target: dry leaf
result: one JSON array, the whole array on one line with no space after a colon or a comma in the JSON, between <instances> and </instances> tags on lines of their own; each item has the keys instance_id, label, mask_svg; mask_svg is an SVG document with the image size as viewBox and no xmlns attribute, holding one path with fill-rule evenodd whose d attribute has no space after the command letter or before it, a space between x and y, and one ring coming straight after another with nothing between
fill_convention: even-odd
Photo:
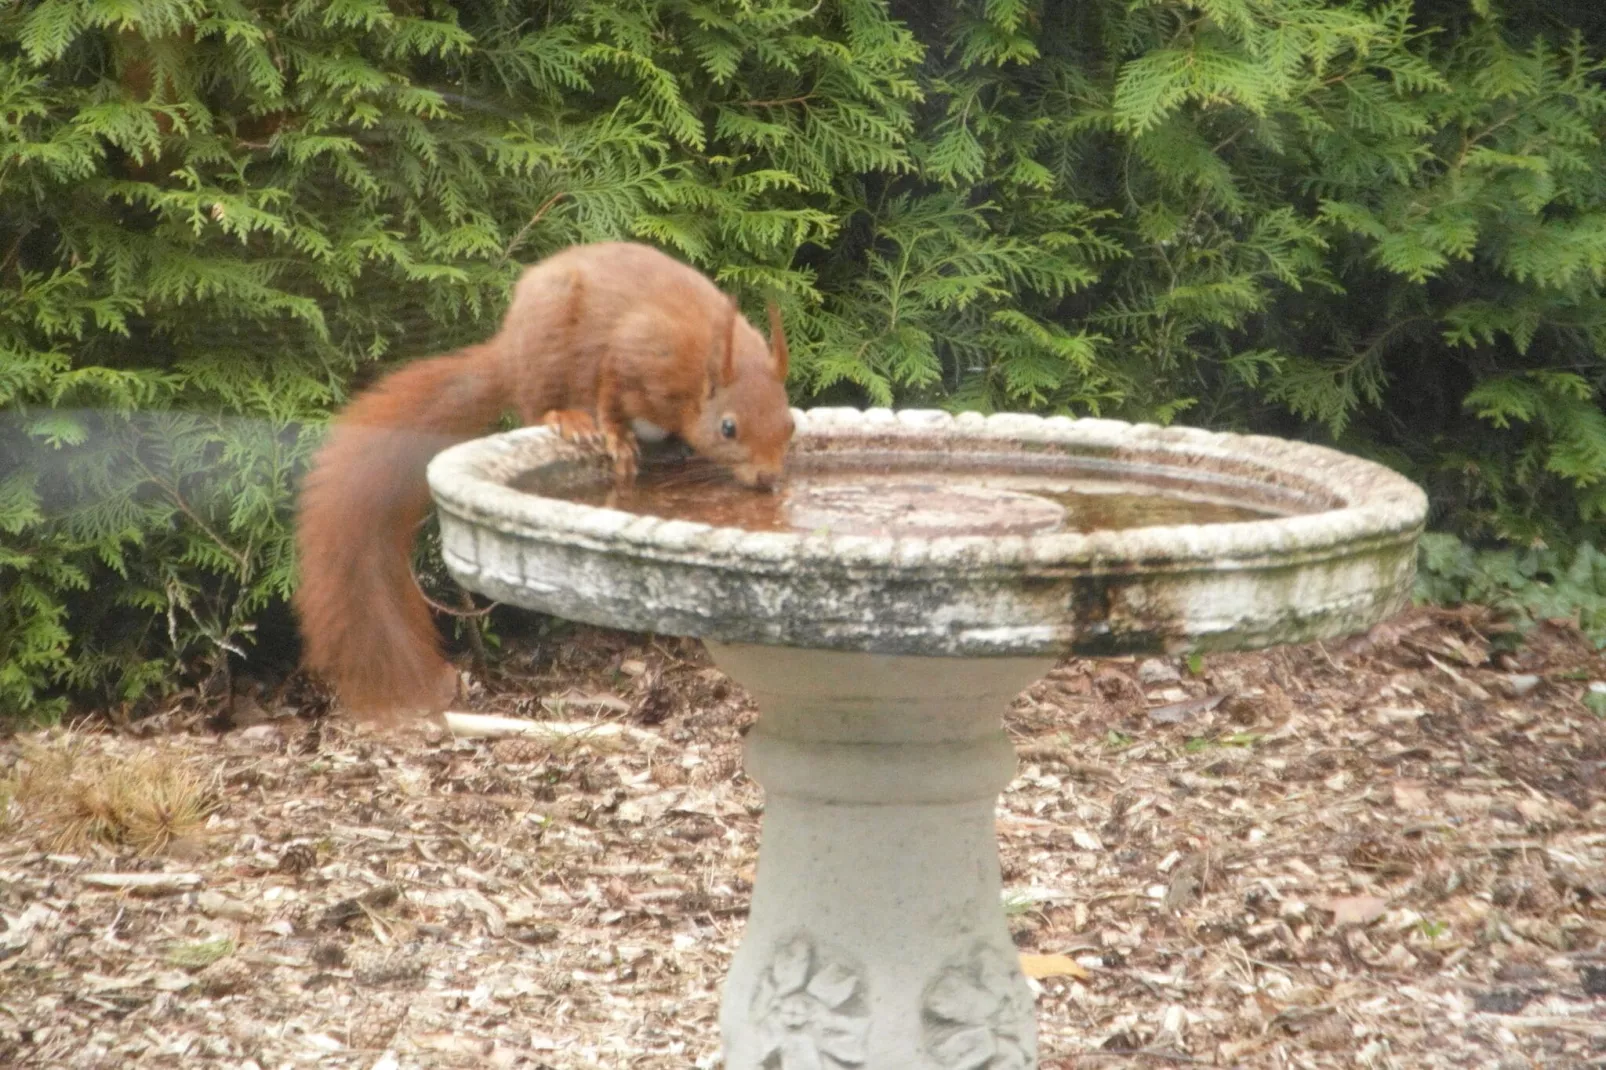
<instances>
[{"instance_id":1,"label":"dry leaf","mask_svg":"<svg viewBox=\"0 0 1606 1070\"><path fill-rule=\"evenodd\" d=\"M1409 811L1430 809L1431 803L1427 785L1419 781L1402 781L1393 784L1392 792L1394 805L1399 809Z\"/></svg>"},{"instance_id":2,"label":"dry leaf","mask_svg":"<svg viewBox=\"0 0 1606 1070\"><path fill-rule=\"evenodd\" d=\"M1098 836L1090 830L1076 827L1071 833L1073 842L1081 849L1091 851L1099 851L1104 849L1104 845Z\"/></svg>"},{"instance_id":3,"label":"dry leaf","mask_svg":"<svg viewBox=\"0 0 1606 1070\"><path fill-rule=\"evenodd\" d=\"M1226 698L1226 694L1216 694L1172 703L1147 710L1149 719L1155 723L1168 724L1182 723L1196 714L1208 711L1215 708Z\"/></svg>"},{"instance_id":4,"label":"dry leaf","mask_svg":"<svg viewBox=\"0 0 1606 1070\"><path fill-rule=\"evenodd\" d=\"M1442 805L1452 813L1462 816L1480 816L1488 813L1494 803L1493 797L1485 794L1447 791L1442 795Z\"/></svg>"},{"instance_id":5,"label":"dry leaf","mask_svg":"<svg viewBox=\"0 0 1606 1070\"><path fill-rule=\"evenodd\" d=\"M1091 977L1090 972L1070 957L1060 954L1033 954L1021 953L1019 957L1022 971L1029 977L1037 980L1055 976L1069 976L1083 981Z\"/></svg>"},{"instance_id":6,"label":"dry leaf","mask_svg":"<svg viewBox=\"0 0 1606 1070\"><path fill-rule=\"evenodd\" d=\"M1381 917L1387 908L1387 900L1371 896L1356 896L1331 900L1326 905L1326 909L1333 912L1336 925L1364 925Z\"/></svg>"},{"instance_id":7,"label":"dry leaf","mask_svg":"<svg viewBox=\"0 0 1606 1070\"><path fill-rule=\"evenodd\" d=\"M488 1040L464 1036L451 1032L428 1031L412 1034L409 1038L413 1044L424 1050L459 1055L484 1057L492 1050L493 1042Z\"/></svg>"},{"instance_id":8,"label":"dry leaf","mask_svg":"<svg viewBox=\"0 0 1606 1070\"><path fill-rule=\"evenodd\" d=\"M1181 866L1177 868L1163 894L1165 910L1174 913L1183 910L1194 902L1205 879L1209 861L1206 853L1201 852L1189 856Z\"/></svg>"}]
</instances>

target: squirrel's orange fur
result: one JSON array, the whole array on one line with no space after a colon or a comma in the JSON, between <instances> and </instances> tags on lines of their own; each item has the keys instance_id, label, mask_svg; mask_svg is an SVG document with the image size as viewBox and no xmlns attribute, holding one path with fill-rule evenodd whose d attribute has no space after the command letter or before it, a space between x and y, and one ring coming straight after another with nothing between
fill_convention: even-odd
<instances>
[{"instance_id":1,"label":"squirrel's orange fur","mask_svg":"<svg viewBox=\"0 0 1606 1070\"><path fill-rule=\"evenodd\" d=\"M329 438L314 457L300 495L296 532L301 581L293 599L303 634L305 664L329 679L350 711L371 718L444 710L456 695L456 675L440 653L438 635L408 566L416 529L430 507L425 466L442 448L486 433L509 408L526 424L543 422L569 438L602 438L621 483L635 477L637 421L667 431L750 486L768 486L779 476L793 428L785 388L787 349L778 314L771 305L769 343L705 275L649 247L628 242L573 246L524 270L498 332L488 342L404 366L352 400L333 422Z\"/></svg>"}]
</instances>

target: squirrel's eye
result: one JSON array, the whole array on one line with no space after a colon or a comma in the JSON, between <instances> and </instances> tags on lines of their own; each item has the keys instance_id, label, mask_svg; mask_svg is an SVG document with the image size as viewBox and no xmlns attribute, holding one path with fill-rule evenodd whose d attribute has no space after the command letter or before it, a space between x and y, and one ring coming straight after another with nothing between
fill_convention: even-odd
<instances>
[{"instance_id":1,"label":"squirrel's eye","mask_svg":"<svg viewBox=\"0 0 1606 1070\"><path fill-rule=\"evenodd\" d=\"M737 432L736 421L730 417L725 417L721 424L720 429L723 436L728 439L735 439Z\"/></svg>"}]
</instances>

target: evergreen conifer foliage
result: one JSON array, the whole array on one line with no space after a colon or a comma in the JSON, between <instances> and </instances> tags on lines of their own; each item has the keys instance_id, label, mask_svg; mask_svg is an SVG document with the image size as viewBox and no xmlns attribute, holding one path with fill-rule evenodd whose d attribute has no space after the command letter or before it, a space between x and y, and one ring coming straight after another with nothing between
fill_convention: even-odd
<instances>
[{"instance_id":1,"label":"evergreen conifer foliage","mask_svg":"<svg viewBox=\"0 0 1606 1070\"><path fill-rule=\"evenodd\" d=\"M650 241L709 271L756 312L778 295L789 327L796 398L1102 415L1309 436L1387 460L1429 484L1441 522L1464 535L1567 542L1606 516L1606 330L1600 292L1606 263L1605 26L1594 7L1521 0L1081 0L957 0L622 0L333 0L41 0L0 9L0 711L60 707L65 695L128 701L252 656L253 628L295 582L287 522L297 477L328 413L388 361L442 351L493 331L518 266L572 242L627 237Z\"/></svg>"},{"instance_id":2,"label":"evergreen conifer foliage","mask_svg":"<svg viewBox=\"0 0 1606 1070\"><path fill-rule=\"evenodd\" d=\"M951 175L999 201L995 230L1031 227L1045 205L1077 205L1098 216L1096 235L1116 246L1089 289L1040 311L1098 344L1092 365L1059 364L1059 385L1037 376L1030 396L1014 393L1016 360L996 346L959 394L966 401L1087 411L1312 436L1390 461L1430 485L1441 520L1469 535L1569 541L1605 516L1606 353L1600 346L1599 212L1604 208L1600 63L1606 39L1584 41L1529 4L1507 21L1499 4L1330 3L1325 0L1153 0L1138 4L962 4L926 28L928 107L943 111L928 128L927 175Z\"/></svg>"},{"instance_id":3,"label":"evergreen conifer foliage","mask_svg":"<svg viewBox=\"0 0 1606 1070\"><path fill-rule=\"evenodd\" d=\"M255 620L295 582L287 520L296 480L322 420L373 361L438 352L492 332L519 264L576 241L631 237L655 241L711 270L754 303L779 290L806 320L819 295L795 250L831 241L864 174L907 169L916 45L878 4L628 3L250 2L246 0L45 0L0 12L0 376L0 708L57 708L70 691L103 701L132 700L249 653Z\"/></svg>"}]
</instances>

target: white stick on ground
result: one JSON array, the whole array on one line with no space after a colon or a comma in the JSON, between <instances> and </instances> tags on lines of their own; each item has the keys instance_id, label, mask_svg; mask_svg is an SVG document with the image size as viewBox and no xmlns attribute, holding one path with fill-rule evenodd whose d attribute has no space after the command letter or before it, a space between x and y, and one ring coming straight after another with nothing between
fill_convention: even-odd
<instances>
[{"instance_id":1,"label":"white stick on ground","mask_svg":"<svg viewBox=\"0 0 1606 1070\"><path fill-rule=\"evenodd\" d=\"M172 894L190 890L203 883L202 875L188 871L187 873L111 873L85 874L80 878L84 883L101 888L127 891L149 895Z\"/></svg>"},{"instance_id":2,"label":"white stick on ground","mask_svg":"<svg viewBox=\"0 0 1606 1070\"><path fill-rule=\"evenodd\" d=\"M443 716L447 727L456 736L463 738L527 738L555 742L583 742L586 738L615 739L622 737L638 740L650 738L650 734L621 724L609 722L542 721L483 714L448 711Z\"/></svg>"}]
</instances>

